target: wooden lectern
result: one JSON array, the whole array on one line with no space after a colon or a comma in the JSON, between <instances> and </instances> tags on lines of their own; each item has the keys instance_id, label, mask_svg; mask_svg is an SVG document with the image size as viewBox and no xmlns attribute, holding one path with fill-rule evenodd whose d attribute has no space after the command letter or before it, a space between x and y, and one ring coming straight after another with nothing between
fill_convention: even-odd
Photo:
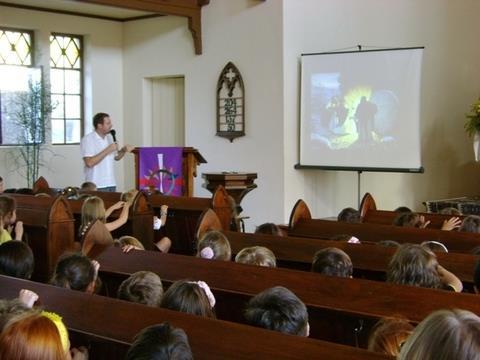
<instances>
[{"instance_id":1,"label":"wooden lectern","mask_svg":"<svg viewBox=\"0 0 480 360\"><path fill-rule=\"evenodd\" d=\"M194 180L193 178L197 176L196 169L197 165L207 162L199 152L198 150L192 147L183 147L183 170L182 168L183 175L183 187L182 196L193 197L194 193ZM135 157L135 185L138 190L139 187L138 181L139 173L139 151L137 148L132 151Z\"/></svg>"},{"instance_id":2,"label":"wooden lectern","mask_svg":"<svg viewBox=\"0 0 480 360\"><path fill-rule=\"evenodd\" d=\"M258 186L253 182L257 177L257 173L224 172L217 172L215 173L203 173L202 176L205 180L203 187L214 193L218 186L222 185L230 196L234 198L235 202L239 205L244 196L249 192Z\"/></svg>"}]
</instances>

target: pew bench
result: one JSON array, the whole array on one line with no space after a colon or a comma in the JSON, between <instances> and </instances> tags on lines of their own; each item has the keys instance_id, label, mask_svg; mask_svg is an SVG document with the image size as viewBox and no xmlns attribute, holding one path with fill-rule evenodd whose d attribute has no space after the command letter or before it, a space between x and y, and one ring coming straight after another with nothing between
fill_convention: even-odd
<instances>
[{"instance_id":1,"label":"pew bench","mask_svg":"<svg viewBox=\"0 0 480 360\"><path fill-rule=\"evenodd\" d=\"M392 359L394 358L360 349L307 338L292 336L258 328L212 319L208 319L169 310L150 307L95 295L91 295L70 290L4 276L0 276L0 298L7 299L16 298L20 289L29 289L39 294L39 305L49 311L53 311L61 315L69 331L73 346L86 345L89 349L91 359L123 358L137 333L145 327L168 321L172 326L181 328L186 332L195 359L311 359L320 358L345 360L349 359L368 360Z\"/></svg>"},{"instance_id":2,"label":"pew bench","mask_svg":"<svg viewBox=\"0 0 480 360\"><path fill-rule=\"evenodd\" d=\"M290 289L306 304L310 314L311 336L315 338L352 345L360 344L365 347L369 330L381 317L399 315L404 317L413 323L418 323L434 310L445 308L460 308L480 313L480 303L476 295L452 293L446 291L420 288L359 279L349 279L337 278L286 269L274 269L227 262L207 260L186 256L145 251L133 251L128 254L123 254L120 249L109 248L96 258L101 263L100 274L110 295L115 296L120 283L131 274L143 270L155 272L168 285L175 281L185 279L207 281L217 298L216 312L219 318L239 322L243 321L243 308L246 301L265 289L279 285Z\"/></svg>"},{"instance_id":3,"label":"pew bench","mask_svg":"<svg viewBox=\"0 0 480 360\"><path fill-rule=\"evenodd\" d=\"M31 195L9 194L7 195L15 199L17 208L16 211L17 219L23 222L24 226L24 237L27 244L31 247L35 257L35 269L33 275L33 279L40 281L47 281L53 271L59 256L65 252L74 249L74 219L67 200L61 196L56 198L40 197L36 197Z\"/></svg>"}]
</instances>

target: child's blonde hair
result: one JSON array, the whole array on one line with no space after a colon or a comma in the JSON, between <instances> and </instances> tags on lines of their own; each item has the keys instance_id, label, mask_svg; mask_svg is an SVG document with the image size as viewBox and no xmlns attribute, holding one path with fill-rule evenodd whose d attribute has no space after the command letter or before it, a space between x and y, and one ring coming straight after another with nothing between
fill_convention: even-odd
<instances>
[{"instance_id":1,"label":"child's blonde hair","mask_svg":"<svg viewBox=\"0 0 480 360\"><path fill-rule=\"evenodd\" d=\"M86 198L82 206L81 224L80 231L81 233L85 231L91 224L97 220L101 220L104 224L106 222L105 213L106 212L103 200L96 196L91 196Z\"/></svg>"},{"instance_id":2,"label":"child's blonde hair","mask_svg":"<svg viewBox=\"0 0 480 360\"><path fill-rule=\"evenodd\" d=\"M142 243L136 238L132 236L124 235L125 236L121 236L119 239L115 240L115 241L114 245L117 246L122 247L127 245L131 245L141 249L144 250L146 250L145 249Z\"/></svg>"},{"instance_id":3,"label":"child's blonde hair","mask_svg":"<svg viewBox=\"0 0 480 360\"><path fill-rule=\"evenodd\" d=\"M224 234L218 231L209 231L202 237L198 243L197 253L197 257L219 260L227 261L231 261L231 248L228 240Z\"/></svg>"},{"instance_id":4,"label":"child's blonde hair","mask_svg":"<svg viewBox=\"0 0 480 360\"><path fill-rule=\"evenodd\" d=\"M235 258L235 262L239 263L269 267L276 267L276 259L274 253L266 247L258 246L254 246L252 247L244 248L237 254Z\"/></svg>"}]
</instances>

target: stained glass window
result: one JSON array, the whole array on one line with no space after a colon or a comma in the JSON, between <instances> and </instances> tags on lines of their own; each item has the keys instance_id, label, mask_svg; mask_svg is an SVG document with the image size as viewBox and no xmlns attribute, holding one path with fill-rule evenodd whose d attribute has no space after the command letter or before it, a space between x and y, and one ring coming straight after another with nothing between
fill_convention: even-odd
<instances>
[{"instance_id":1,"label":"stained glass window","mask_svg":"<svg viewBox=\"0 0 480 360\"><path fill-rule=\"evenodd\" d=\"M33 32L28 31L0 28L0 65L16 65L29 66L33 65L32 56L32 48Z\"/></svg>"},{"instance_id":2,"label":"stained glass window","mask_svg":"<svg viewBox=\"0 0 480 360\"><path fill-rule=\"evenodd\" d=\"M52 113L52 144L70 144L79 143L82 135L83 109L83 69L82 46L82 37L74 35L58 34L53 33L50 37L50 78L52 102L54 109Z\"/></svg>"}]
</instances>

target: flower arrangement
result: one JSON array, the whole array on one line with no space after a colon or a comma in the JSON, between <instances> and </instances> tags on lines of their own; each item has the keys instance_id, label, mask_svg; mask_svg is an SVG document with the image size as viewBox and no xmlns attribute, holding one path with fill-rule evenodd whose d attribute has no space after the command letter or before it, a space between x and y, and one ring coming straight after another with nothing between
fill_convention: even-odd
<instances>
[{"instance_id":1,"label":"flower arrangement","mask_svg":"<svg viewBox=\"0 0 480 360\"><path fill-rule=\"evenodd\" d=\"M480 132L480 97L478 100L471 105L470 113L466 114L467 121L466 122L464 126L464 127L466 131L469 136L474 136L476 132Z\"/></svg>"}]
</instances>

